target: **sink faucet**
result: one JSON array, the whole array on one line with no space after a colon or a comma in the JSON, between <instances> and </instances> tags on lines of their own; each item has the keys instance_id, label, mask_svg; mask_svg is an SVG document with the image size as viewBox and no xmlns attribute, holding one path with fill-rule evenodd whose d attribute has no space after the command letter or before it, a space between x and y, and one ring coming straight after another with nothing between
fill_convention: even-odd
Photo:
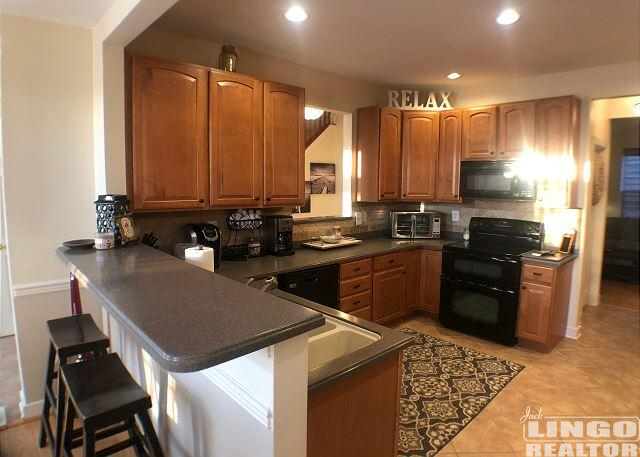
<instances>
[{"instance_id":1,"label":"sink faucet","mask_svg":"<svg viewBox=\"0 0 640 457\"><path fill-rule=\"evenodd\" d=\"M261 291L265 292L268 291L272 290L277 289L278 285L277 277L273 276L267 276L265 279L265 284L261 287Z\"/></svg>"}]
</instances>

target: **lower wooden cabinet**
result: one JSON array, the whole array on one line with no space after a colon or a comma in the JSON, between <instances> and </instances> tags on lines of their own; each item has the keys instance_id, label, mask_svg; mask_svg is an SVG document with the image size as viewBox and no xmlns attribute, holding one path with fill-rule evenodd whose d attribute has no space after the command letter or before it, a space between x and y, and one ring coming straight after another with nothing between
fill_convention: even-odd
<instances>
[{"instance_id":1,"label":"lower wooden cabinet","mask_svg":"<svg viewBox=\"0 0 640 457\"><path fill-rule=\"evenodd\" d=\"M375 273L373 279L373 320L377 323L384 323L399 318L405 314L405 303L406 283L405 270L403 267Z\"/></svg>"},{"instance_id":2,"label":"lower wooden cabinet","mask_svg":"<svg viewBox=\"0 0 640 457\"><path fill-rule=\"evenodd\" d=\"M569 304L570 286L572 270L572 262L554 268L524 263L523 267L518 316L517 336L519 345L533 345L533 349L551 350L565 335Z\"/></svg>"},{"instance_id":3,"label":"lower wooden cabinet","mask_svg":"<svg viewBox=\"0 0 640 457\"><path fill-rule=\"evenodd\" d=\"M421 270L422 272L421 263L423 255L422 250L413 250L406 253L406 283L405 306L405 312L408 313L418 309L420 297Z\"/></svg>"},{"instance_id":4,"label":"lower wooden cabinet","mask_svg":"<svg viewBox=\"0 0 640 457\"><path fill-rule=\"evenodd\" d=\"M421 278L420 291L419 308L434 314L439 314L440 294L440 288L442 264L442 251L422 249L420 280Z\"/></svg>"},{"instance_id":5,"label":"lower wooden cabinet","mask_svg":"<svg viewBox=\"0 0 640 457\"><path fill-rule=\"evenodd\" d=\"M397 456L396 433L398 428L400 380L400 359L398 354L393 354L353 374L342 381L338 381L309 395L308 402L307 435L307 457L393 457Z\"/></svg>"}]
</instances>

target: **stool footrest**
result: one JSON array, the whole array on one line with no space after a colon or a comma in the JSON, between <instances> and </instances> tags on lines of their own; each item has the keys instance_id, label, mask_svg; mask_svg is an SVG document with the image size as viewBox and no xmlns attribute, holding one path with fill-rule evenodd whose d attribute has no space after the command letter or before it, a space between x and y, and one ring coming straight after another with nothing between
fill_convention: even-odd
<instances>
[{"instance_id":1,"label":"stool footrest","mask_svg":"<svg viewBox=\"0 0 640 457\"><path fill-rule=\"evenodd\" d=\"M125 421L123 423L112 426L109 427L96 432L95 437L96 441L102 439L127 431L127 425ZM74 429L72 433L72 440L70 448L74 449L82 446L83 442L82 437L83 433L82 429Z\"/></svg>"},{"instance_id":2,"label":"stool footrest","mask_svg":"<svg viewBox=\"0 0 640 457\"><path fill-rule=\"evenodd\" d=\"M112 445L95 453L96 457L108 456L127 448L134 445L136 443L130 438L120 442Z\"/></svg>"}]
</instances>

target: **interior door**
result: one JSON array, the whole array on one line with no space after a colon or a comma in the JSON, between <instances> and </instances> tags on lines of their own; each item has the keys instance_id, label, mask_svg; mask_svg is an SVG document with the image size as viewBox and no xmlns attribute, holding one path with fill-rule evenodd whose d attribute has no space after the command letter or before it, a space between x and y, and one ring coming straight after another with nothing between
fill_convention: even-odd
<instances>
[{"instance_id":1,"label":"interior door","mask_svg":"<svg viewBox=\"0 0 640 457\"><path fill-rule=\"evenodd\" d=\"M500 159L508 159L517 158L525 153L534 151L535 115L535 102L523 102L499 105L499 124L498 155Z\"/></svg>"},{"instance_id":2,"label":"interior door","mask_svg":"<svg viewBox=\"0 0 640 457\"><path fill-rule=\"evenodd\" d=\"M228 72L210 71L210 125L209 129L210 141L209 153L210 157L210 194L211 206L260 206L262 197L263 155L262 130L262 82L252 78Z\"/></svg>"},{"instance_id":3,"label":"interior door","mask_svg":"<svg viewBox=\"0 0 640 457\"><path fill-rule=\"evenodd\" d=\"M462 110L443 111L440 115L440 125L438 158L437 165L438 169L437 173L436 200L442 202L450 202L457 203L461 201L460 194L460 166L462 150Z\"/></svg>"},{"instance_id":4,"label":"interior door","mask_svg":"<svg viewBox=\"0 0 640 457\"><path fill-rule=\"evenodd\" d=\"M397 109L382 107L380 112L379 147L378 187L380 200L398 200L400 196L401 143L401 112Z\"/></svg>"},{"instance_id":5,"label":"interior door","mask_svg":"<svg viewBox=\"0 0 640 457\"><path fill-rule=\"evenodd\" d=\"M299 205L304 203L304 166L305 162L304 151L304 108L305 98L304 89L297 87L271 82L264 82L264 107L265 187L265 206Z\"/></svg>"},{"instance_id":6,"label":"interior door","mask_svg":"<svg viewBox=\"0 0 640 457\"><path fill-rule=\"evenodd\" d=\"M207 172L207 73L203 67L141 57L133 57L131 63L131 151L129 159L132 163L129 192L135 210L200 208L205 206L207 190L206 186Z\"/></svg>"},{"instance_id":7,"label":"interior door","mask_svg":"<svg viewBox=\"0 0 640 457\"><path fill-rule=\"evenodd\" d=\"M436 173L438 154L439 120L439 113L420 112L403 112L402 120L402 200L426 201L435 199L436 183Z\"/></svg>"},{"instance_id":8,"label":"interior door","mask_svg":"<svg viewBox=\"0 0 640 457\"><path fill-rule=\"evenodd\" d=\"M497 138L497 107L493 106L464 109L463 114L463 123L462 127L463 145L463 156L464 160L496 160Z\"/></svg>"}]
</instances>

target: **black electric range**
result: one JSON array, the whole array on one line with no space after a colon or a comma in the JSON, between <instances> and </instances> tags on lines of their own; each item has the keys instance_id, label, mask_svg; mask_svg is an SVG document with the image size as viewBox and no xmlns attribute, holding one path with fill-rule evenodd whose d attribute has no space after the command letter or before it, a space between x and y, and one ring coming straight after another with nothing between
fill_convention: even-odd
<instances>
[{"instance_id":1,"label":"black electric range","mask_svg":"<svg viewBox=\"0 0 640 457\"><path fill-rule=\"evenodd\" d=\"M544 227L542 223L512 219L475 217L470 220L469 229L469 240L445 246L443 252L440 310L440 321L444 326L456 329L509 345L517 343L516 330L521 268L520 256L525 252L536 249L541 249L544 239Z\"/></svg>"}]
</instances>

